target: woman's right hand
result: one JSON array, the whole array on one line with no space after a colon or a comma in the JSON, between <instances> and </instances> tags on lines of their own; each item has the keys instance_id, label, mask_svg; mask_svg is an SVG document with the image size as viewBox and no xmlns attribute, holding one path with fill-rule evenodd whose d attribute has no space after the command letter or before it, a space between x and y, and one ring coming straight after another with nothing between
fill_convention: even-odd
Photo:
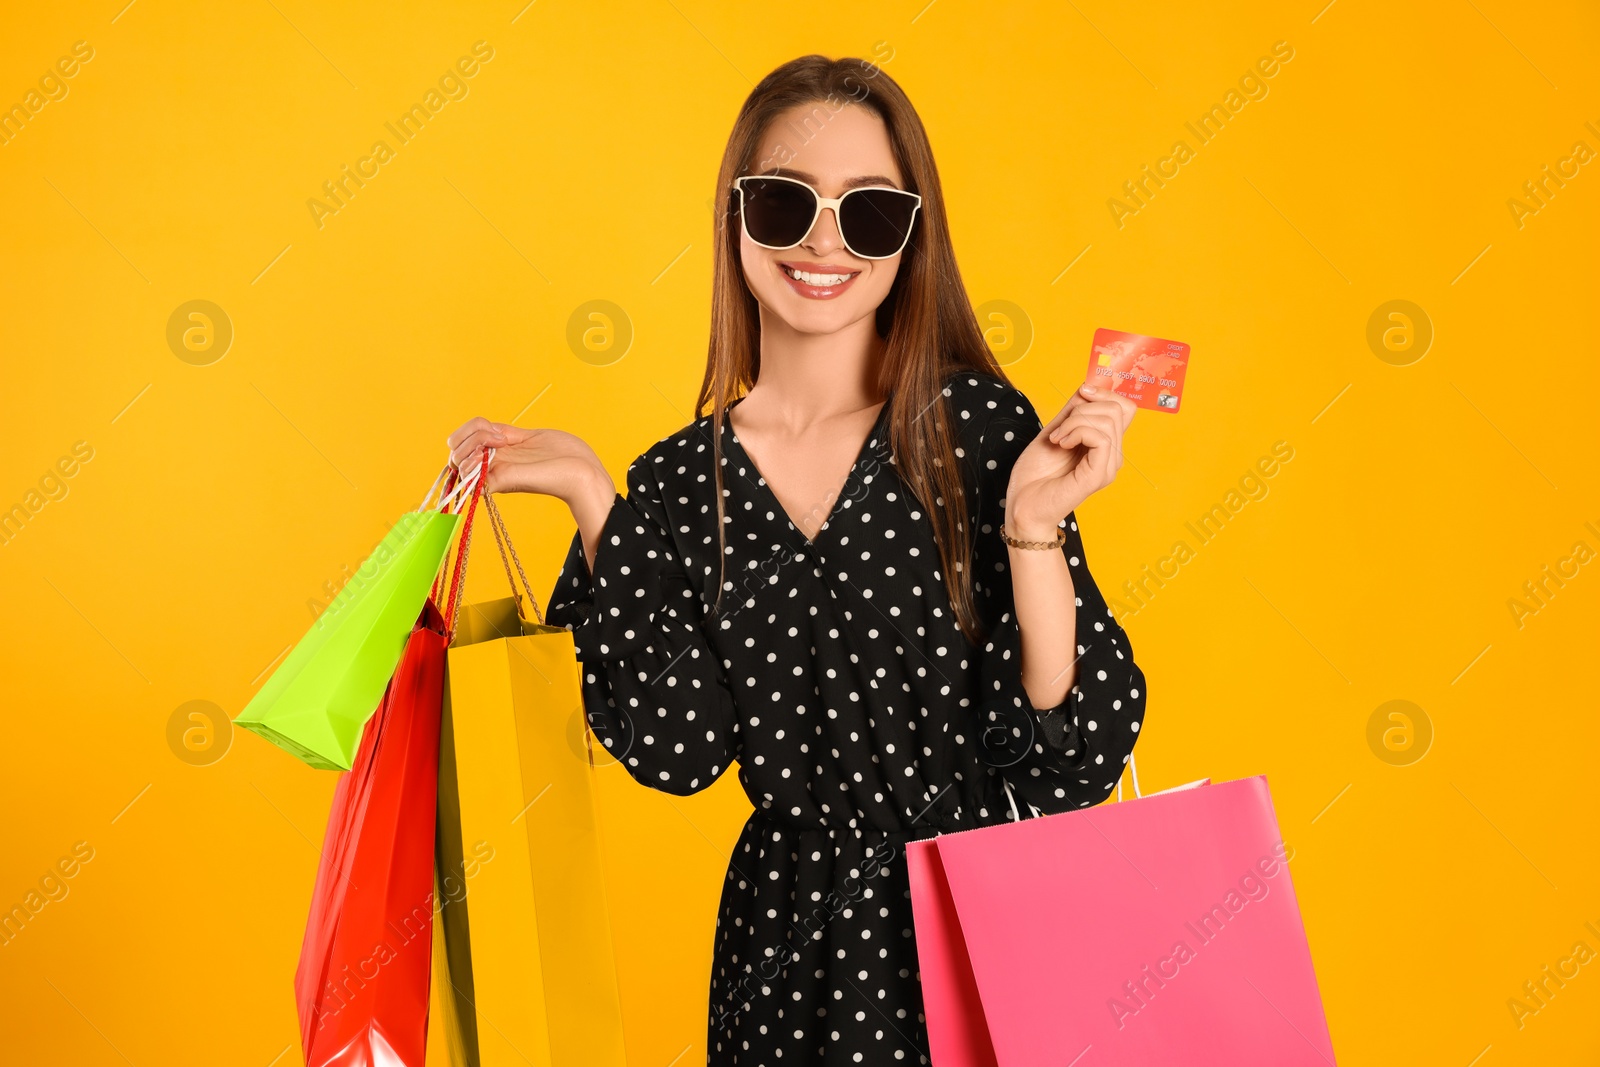
<instances>
[{"instance_id":1,"label":"woman's right hand","mask_svg":"<svg viewBox=\"0 0 1600 1067\"><path fill-rule=\"evenodd\" d=\"M587 443L571 433L552 429L524 429L478 417L467 422L447 438L452 463L464 478L476 470L485 447L495 450L485 475L484 490L493 493L516 492L539 493L554 496L573 506L586 498L603 499L609 503L616 489L604 490L613 483L598 457Z\"/></svg>"}]
</instances>

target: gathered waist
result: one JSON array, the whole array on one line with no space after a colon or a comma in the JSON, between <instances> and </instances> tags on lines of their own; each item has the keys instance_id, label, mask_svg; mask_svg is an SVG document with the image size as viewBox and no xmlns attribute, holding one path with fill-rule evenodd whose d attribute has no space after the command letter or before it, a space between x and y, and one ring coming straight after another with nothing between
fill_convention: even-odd
<instances>
[{"instance_id":1,"label":"gathered waist","mask_svg":"<svg viewBox=\"0 0 1600 1067\"><path fill-rule=\"evenodd\" d=\"M1001 813L1000 817L987 820L971 819L943 819L937 823L926 821L894 828L809 824L776 814L757 805L748 820L797 839L812 836L831 840L852 839L902 842L932 838L947 833L976 829L1009 821L1008 813Z\"/></svg>"}]
</instances>

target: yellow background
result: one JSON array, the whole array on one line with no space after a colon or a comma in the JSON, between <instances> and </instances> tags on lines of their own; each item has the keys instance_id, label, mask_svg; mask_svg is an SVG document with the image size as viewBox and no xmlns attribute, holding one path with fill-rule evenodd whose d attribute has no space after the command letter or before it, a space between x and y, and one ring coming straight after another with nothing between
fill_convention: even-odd
<instances>
[{"instance_id":1,"label":"yellow background","mask_svg":"<svg viewBox=\"0 0 1600 1067\"><path fill-rule=\"evenodd\" d=\"M0 153L1 508L20 502L79 440L95 454L0 552L6 690L0 906L13 906L80 840L96 854L0 957L0 1001L7 1063L297 1064L292 977L334 779L241 732L220 762L191 767L168 748L168 718L195 699L237 714L320 599L428 486L451 428L475 414L580 433L614 471L690 419L707 339L711 184L737 106L762 74L797 54L876 55L917 105L933 139L971 299L1013 304L1032 326L1029 350L1003 353L1045 419L1081 379L1091 332L1101 326L1174 338L1194 346L1183 412L1136 418L1120 479L1081 510L1092 570L1110 593L1188 540L1195 554L1127 623L1152 694L1139 763L1145 787L1268 774L1337 1050L1343 1064L1591 1063L1600 1047L1600 963L1592 961L1519 1027L1506 1003L1600 928L1593 687L1600 567L1591 561L1520 625L1507 603L1582 542L1600 551L1594 426L1598 164L1590 162L1520 228L1506 202L1581 141L1600 151L1592 5L1306 3L1231 5L901 3L782 12L709 2L318 5L296 0L227 4L11 4L0 33L0 105L18 101L80 39L95 55ZM654 852L644 876L704 902L702 928L682 935L709 956L713 905L744 801L732 777L677 805L696 852ZM305 206L480 39L493 59L321 229ZM520 497L504 508L545 593L574 529L559 503ZM199 298L224 308L236 335L224 358L206 367L178 360L165 338L173 309ZM1420 362L1391 366L1367 346L1368 316L1394 298L1422 307L1435 336ZM1368 719L1397 698L1420 706L1434 736L1423 759L1397 767L1368 745ZM1295 54L1210 145L1185 130L1280 40ZM1185 531L1281 440L1295 454L1207 545ZM591 299L622 307L634 333L627 353L575 353L566 342L569 315ZM1195 157L1120 229L1106 203L1182 137ZM657 1062L701 1062L704 1017L687 1011L663 1029ZM469 597L499 595L497 568L479 567Z\"/></svg>"}]
</instances>

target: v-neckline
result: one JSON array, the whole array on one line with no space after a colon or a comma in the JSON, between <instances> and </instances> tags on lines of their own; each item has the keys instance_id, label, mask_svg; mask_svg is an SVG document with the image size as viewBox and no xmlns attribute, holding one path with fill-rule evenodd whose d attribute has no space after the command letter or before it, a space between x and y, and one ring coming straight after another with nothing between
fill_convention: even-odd
<instances>
[{"instance_id":1,"label":"v-neckline","mask_svg":"<svg viewBox=\"0 0 1600 1067\"><path fill-rule=\"evenodd\" d=\"M759 491L764 493L775 515L787 521L794 531L802 537L807 547L812 547L830 526L840 509L840 501L880 435L893 398L892 392L881 406L879 411L842 483L835 492L833 502L819 526L815 537L806 538L803 529L793 518L778 498L769 481L746 450L727 416L729 411L744 400L744 396L737 398L724 412L724 427L740 456L754 475Z\"/></svg>"}]
</instances>

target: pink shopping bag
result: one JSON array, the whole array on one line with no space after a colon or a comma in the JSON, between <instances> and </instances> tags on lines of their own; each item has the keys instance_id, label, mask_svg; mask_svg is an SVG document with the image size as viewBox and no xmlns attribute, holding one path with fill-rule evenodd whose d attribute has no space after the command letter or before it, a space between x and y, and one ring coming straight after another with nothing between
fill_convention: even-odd
<instances>
[{"instance_id":1,"label":"pink shopping bag","mask_svg":"<svg viewBox=\"0 0 1600 1067\"><path fill-rule=\"evenodd\" d=\"M911 842L907 863L933 1067L1096 1067L1168 1064L1334 1067L1334 1055L1287 862L1293 857L1280 835L1264 775Z\"/></svg>"}]
</instances>

